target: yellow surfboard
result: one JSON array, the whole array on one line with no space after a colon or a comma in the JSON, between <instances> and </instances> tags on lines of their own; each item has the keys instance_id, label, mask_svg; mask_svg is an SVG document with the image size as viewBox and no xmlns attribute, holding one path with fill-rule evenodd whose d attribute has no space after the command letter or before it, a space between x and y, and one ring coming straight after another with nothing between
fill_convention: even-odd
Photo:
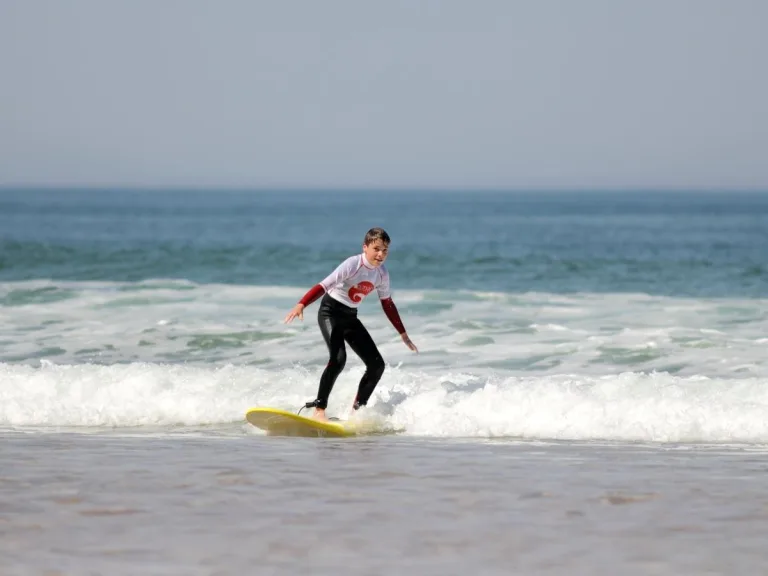
<instances>
[{"instance_id":1,"label":"yellow surfboard","mask_svg":"<svg viewBox=\"0 0 768 576\"><path fill-rule=\"evenodd\" d=\"M350 421L342 421L338 420L322 421L300 415L282 409L269 407L253 407L246 411L246 420L252 425L264 431L269 435L281 436L324 437L340 438L344 437L395 434L402 431L393 428L380 418L356 418Z\"/></svg>"},{"instance_id":2,"label":"yellow surfboard","mask_svg":"<svg viewBox=\"0 0 768 576\"><path fill-rule=\"evenodd\" d=\"M282 409L266 407L253 407L246 412L246 420L254 426L267 432L268 435L311 437L344 437L355 436L357 432L354 426L348 426L342 421L322 421L302 416Z\"/></svg>"}]
</instances>

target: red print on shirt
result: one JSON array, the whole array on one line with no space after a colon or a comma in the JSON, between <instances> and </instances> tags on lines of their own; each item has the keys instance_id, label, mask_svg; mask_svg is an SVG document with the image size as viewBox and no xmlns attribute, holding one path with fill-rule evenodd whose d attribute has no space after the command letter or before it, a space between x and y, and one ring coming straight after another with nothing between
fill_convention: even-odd
<instances>
[{"instance_id":1,"label":"red print on shirt","mask_svg":"<svg viewBox=\"0 0 768 576\"><path fill-rule=\"evenodd\" d=\"M370 282L366 281L362 281L356 285L351 287L348 292L349 298L354 302L361 302L365 296L367 296L374 289L374 285Z\"/></svg>"}]
</instances>

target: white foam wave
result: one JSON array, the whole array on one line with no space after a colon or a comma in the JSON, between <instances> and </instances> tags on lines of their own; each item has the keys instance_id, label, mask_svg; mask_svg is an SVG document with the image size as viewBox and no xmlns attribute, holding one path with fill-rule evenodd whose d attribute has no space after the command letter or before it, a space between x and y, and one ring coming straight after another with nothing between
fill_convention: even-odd
<instances>
[{"instance_id":1,"label":"white foam wave","mask_svg":"<svg viewBox=\"0 0 768 576\"><path fill-rule=\"evenodd\" d=\"M509 436L558 439L605 439L651 441L768 442L765 385L768 381L766 300L680 299L632 294L499 294L475 292L397 291L396 299L409 333L421 351L417 356L405 347L374 300L363 304L361 315L389 366L370 408L410 434L457 437ZM257 404L296 409L313 396L328 355L315 323L316 307L308 311L304 321L284 326L281 318L304 290L300 288L204 285L173 281L132 283L38 281L0 284L0 427L127 427L214 426L242 422L245 409ZM363 367L352 354L331 399L331 410L345 416Z\"/></svg>"},{"instance_id":2,"label":"white foam wave","mask_svg":"<svg viewBox=\"0 0 768 576\"><path fill-rule=\"evenodd\" d=\"M768 443L768 393L765 379L725 380L702 377L681 378L666 374L648 374L626 373L615 376L554 376L519 378L515 377L473 383L473 376L466 375L444 379L438 385L411 395L406 392L408 385L402 385L402 401L397 400L397 386L393 403L384 396L384 405L391 404L391 416L395 425L406 427L409 433L419 435L586 440L595 439L662 442L733 442Z\"/></svg>"},{"instance_id":3,"label":"white foam wave","mask_svg":"<svg viewBox=\"0 0 768 576\"><path fill-rule=\"evenodd\" d=\"M368 409L408 435L440 437L517 437L547 439L642 441L657 442L768 443L768 382L764 379L728 380L658 374L625 373L614 376L587 376L489 377L465 372L436 375L389 367ZM140 363L108 366L86 365L56 365L45 362L41 367L0 364L0 427L22 429L29 427L159 427L220 425L243 421L244 412L253 405L269 405L295 410L315 394L319 372L294 367L279 371L229 365L216 368ZM328 410L346 417L362 369L356 366L340 376Z\"/></svg>"}]
</instances>

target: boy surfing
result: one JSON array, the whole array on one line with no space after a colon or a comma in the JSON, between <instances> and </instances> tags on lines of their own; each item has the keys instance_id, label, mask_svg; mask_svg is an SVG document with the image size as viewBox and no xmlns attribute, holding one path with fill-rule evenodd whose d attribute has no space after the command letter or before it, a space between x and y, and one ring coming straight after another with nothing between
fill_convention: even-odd
<instances>
[{"instance_id":1,"label":"boy surfing","mask_svg":"<svg viewBox=\"0 0 768 576\"><path fill-rule=\"evenodd\" d=\"M306 408L315 407L313 417L320 420L327 420L325 412L331 391L346 362L345 341L365 364L366 369L360 381L353 405L354 410L366 405L385 369L384 361L368 331L357 316L358 307L367 295L376 290L382 307L387 317L401 336L404 343L413 351L419 352L407 334L391 296L389 273L383 264L388 255L390 236L381 228L373 228L365 234L362 254L351 256L340 263L332 273L310 289L285 317L284 322L289 323L296 317L303 320L303 309L322 296L318 312L318 323L329 352L330 359L321 376L316 400L306 403Z\"/></svg>"}]
</instances>

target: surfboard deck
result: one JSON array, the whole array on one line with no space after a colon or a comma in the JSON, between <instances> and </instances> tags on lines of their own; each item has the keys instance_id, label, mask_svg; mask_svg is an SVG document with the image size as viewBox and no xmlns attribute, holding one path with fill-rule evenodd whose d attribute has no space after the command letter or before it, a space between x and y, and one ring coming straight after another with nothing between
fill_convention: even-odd
<instances>
[{"instance_id":1,"label":"surfboard deck","mask_svg":"<svg viewBox=\"0 0 768 576\"><path fill-rule=\"evenodd\" d=\"M355 436L357 432L354 426L350 426L341 420L321 421L281 409L268 407L253 407L246 412L246 420L252 425L267 432L268 435L308 437L333 437L337 438Z\"/></svg>"}]
</instances>

